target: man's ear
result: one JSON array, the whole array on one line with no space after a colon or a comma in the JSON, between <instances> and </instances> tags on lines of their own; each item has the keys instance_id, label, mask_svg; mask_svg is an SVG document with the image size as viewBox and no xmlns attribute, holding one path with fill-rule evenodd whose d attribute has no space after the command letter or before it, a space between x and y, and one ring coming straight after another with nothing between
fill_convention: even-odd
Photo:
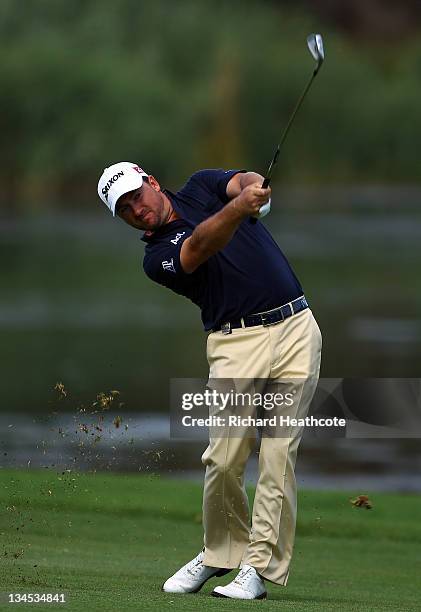
<instances>
[{"instance_id":1,"label":"man's ear","mask_svg":"<svg viewBox=\"0 0 421 612\"><path fill-rule=\"evenodd\" d=\"M155 178L154 176L150 175L149 174L148 181L149 185L156 191L161 191L161 188L159 183Z\"/></svg>"}]
</instances>

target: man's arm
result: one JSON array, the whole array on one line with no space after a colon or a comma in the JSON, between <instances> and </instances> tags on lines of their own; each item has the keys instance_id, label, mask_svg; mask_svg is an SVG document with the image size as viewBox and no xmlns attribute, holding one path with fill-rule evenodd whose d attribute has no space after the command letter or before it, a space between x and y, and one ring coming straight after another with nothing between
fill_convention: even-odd
<instances>
[{"instance_id":1,"label":"man's arm","mask_svg":"<svg viewBox=\"0 0 421 612\"><path fill-rule=\"evenodd\" d=\"M180 262L184 271L189 274L193 272L210 257L225 247L231 239L242 220L259 212L260 207L270 198L271 188L263 189L261 187L263 178L254 173L247 173L242 175L245 181L252 181L243 186L240 178L238 186L234 183L229 193L234 193L240 188L237 195L221 210L198 225L189 238L184 241L180 254ZM247 180L247 175L254 175L254 182L250 176ZM227 187L228 195L228 187L233 180L232 178Z\"/></svg>"},{"instance_id":2,"label":"man's arm","mask_svg":"<svg viewBox=\"0 0 421 612\"><path fill-rule=\"evenodd\" d=\"M247 186L256 182L260 185L263 185L264 178L260 174L253 172L248 172L246 173L238 173L233 176L227 185L226 189L227 197L230 198L235 197ZM271 207L270 197L259 210L257 215L254 216L254 220L257 218L261 218L269 214Z\"/></svg>"},{"instance_id":3,"label":"man's arm","mask_svg":"<svg viewBox=\"0 0 421 612\"><path fill-rule=\"evenodd\" d=\"M232 199L238 196L245 187L252 184L256 184L263 185L264 177L257 173L253 172L247 172L245 173L239 172L233 176L228 183L226 189L227 196Z\"/></svg>"}]
</instances>

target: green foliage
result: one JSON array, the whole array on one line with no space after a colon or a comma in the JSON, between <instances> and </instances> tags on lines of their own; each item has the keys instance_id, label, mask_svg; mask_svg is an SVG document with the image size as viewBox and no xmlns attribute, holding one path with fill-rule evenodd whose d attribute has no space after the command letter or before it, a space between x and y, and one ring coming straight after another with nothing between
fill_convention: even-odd
<instances>
[{"instance_id":1,"label":"green foliage","mask_svg":"<svg viewBox=\"0 0 421 612\"><path fill-rule=\"evenodd\" d=\"M171 187L179 185L197 167L242 166L264 172L281 129L309 75L313 64L304 43L307 32L319 30L325 35L327 60L291 134L278 173L288 182L386 181L418 181L418 144L421 134L419 117L421 46L417 41L389 49L366 45L361 47L336 32L310 13L280 3L203 1L128 0L112 1L3 0L0 6L0 33L3 44L0 71L0 123L4 145L0 152L2 191L13 205L40 207L55 201L66 204L94 199L97 179L103 167L122 159L137 161Z\"/></svg>"}]
</instances>

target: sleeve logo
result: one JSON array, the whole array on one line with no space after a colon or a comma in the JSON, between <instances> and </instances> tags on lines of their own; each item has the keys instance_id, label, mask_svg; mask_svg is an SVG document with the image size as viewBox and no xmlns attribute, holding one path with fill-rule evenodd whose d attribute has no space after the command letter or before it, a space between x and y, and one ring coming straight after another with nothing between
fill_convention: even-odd
<instances>
[{"instance_id":1,"label":"sleeve logo","mask_svg":"<svg viewBox=\"0 0 421 612\"><path fill-rule=\"evenodd\" d=\"M171 272L176 273L176 270L175 270L173 258L169 261L166 260L162 261L162 266L164 271L168 271Z\"/></svg>"}]
</instances>

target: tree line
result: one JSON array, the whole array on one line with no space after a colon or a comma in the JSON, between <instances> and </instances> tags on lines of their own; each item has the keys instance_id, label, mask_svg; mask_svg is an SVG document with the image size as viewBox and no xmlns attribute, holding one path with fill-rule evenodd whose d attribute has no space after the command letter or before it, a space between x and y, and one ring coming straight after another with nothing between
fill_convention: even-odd
<instances>
[{"instance_id":1,"label":"tree line","mask_svg":"<svg viewBox=\"0 0 421 612\"><path fill-rule=\"evenodd\" d=\"M0 6L0 30L2 45L0 101L2 140L0 170L3 202L18 211L74 205L83 206L96 197L96 181L104 166L120 160L136 161L170 188L177 188L191 172L201 167L242 167L264 172L281 131L314 65L304 43L309 31L321 31L325 38L326 62L290 134L275 177L288 183L419 182L418 143L420 139L419 101L421 97L421 46L416 35L389 45L377 40L360 42L319 12L313 14L305 3L244 1L236 2L181 0L175 3L163 0L101 0L27 0L23 2L3 0Z\"/></svg>"}]
</instances>

